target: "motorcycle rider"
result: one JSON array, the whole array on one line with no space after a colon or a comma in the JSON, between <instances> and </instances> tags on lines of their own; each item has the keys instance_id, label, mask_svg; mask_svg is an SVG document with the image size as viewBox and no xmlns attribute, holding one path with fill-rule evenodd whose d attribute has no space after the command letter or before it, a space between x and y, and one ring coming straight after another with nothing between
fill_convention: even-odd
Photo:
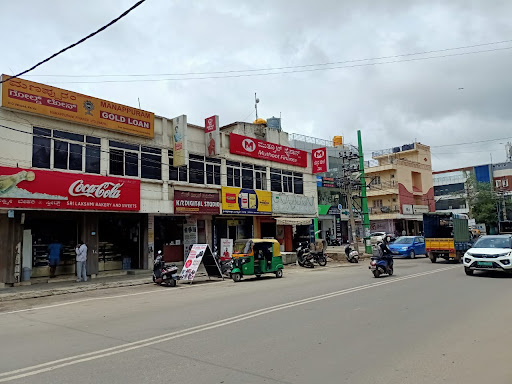
<instances>
[{"instance_id":1,"label":"motorcycle rider","mask_svg":"<svg viewBox=\"0 0 512 384\"><path fill-rule=\"evenodd\" d=\"M382 242L379 243L381 258L387 259L391 266L393 263L393 259L391 250L390 250L388 245L390 241L390 236L385 236L387 237L384 237Z\"/></svg>"}]
</instances>

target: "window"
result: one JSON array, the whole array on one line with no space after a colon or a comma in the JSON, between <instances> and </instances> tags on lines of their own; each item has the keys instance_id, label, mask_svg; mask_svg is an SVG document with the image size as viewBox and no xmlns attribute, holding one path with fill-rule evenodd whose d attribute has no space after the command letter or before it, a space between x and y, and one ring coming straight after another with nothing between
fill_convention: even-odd
<instances>
[{"instance_id":1,"label":"window","mask_svg":"<svg viewBox=\"0 0 512 384\"><path fill-rule=\"evenodd\" d=\"M236 187L241 187L241 167L240 163L231 161L226 161L227 177L227 186Z\"/></svg>"},{"instance_id":2,"label":"window","mask_svg":"<svg viewBox=\"0 0 512 384\"><path fill-rule=\"evenodd\" d=\"M205 158L206 178L206 184L221 185L221 160L216 158L211 158L207 157Z\"/></svg>"},{"instance_id":3,"label":"window","mask_svg":"<svg viewBox=\"0 0 512 384\"><path fill-rule=\"evenodd\" d=\"M98 138L69 132L33 127L33 141L32 164L34 167L45 168L52 168L67 170L84 171L90 173L100 173L100 146L101 140ZM85 162L83 155L85 151Z\"/></svg>"},{"instance_id":4,"label":"window","mask_svg":"<svg viewBox=\"0 0 512 384\"><path fill-rule=\"evenodd\" d=\"M110 150L109 148L110 158L110 174L124 176L131 176L138 177L139 174L138 169L138 164L139 146L135 145L118 142L110 140L109 142Z\"/></svg>"},{"instance_id":5,"label":"window","mask_svg":"<svg viewBox=\"0 0 512 384\"><path fill-rule=\"evenodd\" d=\"M254 165L254 173L255 189L266 190L267 190L266 169L266 167L265 167Z\"/></svg>"},{"instance_id":6,"label":"window","mask_svg":"<svg viewBox=\"0 0 512 384\"><path fill-rule=\"evenodd\" d=\"M172 151L169 151L169 178L170 180L186 182L188 181L188 173L187 166L175 167L171 164L173 164L173 155Z\"/></svg>"},{"instance_id":7,"label":"window","mask_svg":"<svg viewBox=\"0 0 512 384\"><path fill-rule=\"evenodd\" d=\"M381 183L381 177L379 176L374 176L371 181L370 184L371 185L380 185Z\"/></svg>"},{"instance_id":8,"label":"window","mask_svg":"<svg viewBox=\"0 0 512 384\"><path fill-rule=\"evenodd\" d=\"M189 183L204 184L205 182L205 173L204 169L205 167L204 160L204 156L200 156L191 154L189 156Z\"/></svg>"},{"instance_id":9,"label":"window","mask_svg":"<svg viewBox=\"0 0 512 384\"><path fill-rule=\"evenodd\" d=\"M271 190L277 192L285 192L299 194L303 194L303 174L295 172L287 171L272 168L270 169L271 185Z\"/></svg>"},{"instance_id":10,"label":"window","mask_svg":"<svg viewBox=\"0 0 512 384\"><path fill-rule=\"evenodd\" d=\"M252 189L254 188L253 173L253 165L251 164L246 164L242 163L242 168L241 172L242 178L242 188Z\"/></svg>"},{"instance_id":11,"label":"window","mask_svg":"<svg viewBox=\"0 0 512 384\"><path fill-rule=\"evenodd\" d=\"M375 208L379 208L383 206L383 201L381 200L373 200L373 207Z\"/></svg>"},{"instance_id":12,"label":"window","mask_svg":"<svg viewBox=\"0 0 512 384\"><path fill-rule=\"evenodd\" d=\"M161 173L162 168L161 149L149 147L141 146L141 177L144 178L159 180L161 179L162 171Z\"/></svg>"},{"instance_id":13,"label":"window","mask_svg":"<svg viewBox=\"0 0 512 384\"><path fill-rule=\"evenodd\" d=\"M32 164L34 167L45 168L50 168L51 141L51 130L47 129L34 127L33 130L33 141Z\"/></svg>"}]
</instances>

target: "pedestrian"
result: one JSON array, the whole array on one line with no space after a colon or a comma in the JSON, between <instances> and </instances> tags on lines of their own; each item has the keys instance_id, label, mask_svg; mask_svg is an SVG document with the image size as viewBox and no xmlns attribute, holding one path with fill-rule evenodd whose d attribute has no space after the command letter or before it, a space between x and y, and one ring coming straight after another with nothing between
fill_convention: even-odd
<instances>
[{"instance_id":1,"label":"pedestrian","mask_svg":"<svg viewBox=\"0 0 512 384\"><path fill-rule=\"evenodd\" d=\"M75 249L76 253L76 260L77 278L77 282L79 282L83 280L85 283L87 280L86 268L87 252L87 247L81 239Z\"/></svg>"},{"instance_id":2,"label":"pedestrian","mask_svg":"<svg viewBox=\"0 0 512 384\"><path fill-rule=\"evenodd\" d=\"M402 236L406 236L407 235L407 231L404 229L403 228L402 235Z\"/></svg>"},{"instance_id":3,"label":"pedestrian","mask_svg":"<svg viewBox=\"0 0 512 384\"><path fill-rule=\"evenodd\" d=\"M56 269L59 264L60 260L60 256L62 249L62 244L60 244L54 237L48 247L49 255L50 274L50 278L55 278L56 276L55 275Z\"/></svg>"}]
</instances>

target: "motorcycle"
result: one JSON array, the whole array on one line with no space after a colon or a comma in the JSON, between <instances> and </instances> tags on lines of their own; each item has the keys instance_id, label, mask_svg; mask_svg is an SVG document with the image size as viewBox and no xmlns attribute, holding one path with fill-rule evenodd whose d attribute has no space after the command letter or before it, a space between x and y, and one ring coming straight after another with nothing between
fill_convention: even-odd
<instances>
[{"instance_id":1,"label":"motorcycle","mask_svg":"<svg viewBox=\"0 0 512 384\"><path fill-rule=\"evenodd\" d=\"M379 257L372 256L371 259L369 268L372 272L375 278L379 277L383 274L387 274L392 277L393 273L393 259L390 257L383 257L379 256Z\"/></svg>"},{"instance_id":2,"label":"motorcycle","mask_svg":"<svg viewBox=\"0 0 512 384\"><path fill-rule=\"evenodd\" d=\"M349 245L345 248L345 252L346 256L348 262L353 263L358 263L359 261L359 253Z\"/></svg>"},{"instance_id":3,"label":"motorcycle","mask_svg":"<svg viewBox=\"0 0 512 384\"><path fill-rule=\"evenodd\" d=\"M330 237L332 236L328 233L326 237L327 245L330 246L340 246L342 245L340 240L335 237Z\"/></svg>"},{"instance_id":4,"label":"motorcycle","mask_svg":"<svg viewBox=\"0 0 512 384\"><path fill-rule=\"evenodd\" d=\"M224 276L228 276L231 277L231 271L233 268L233 259L231 258L227 259L222 257L218 254L216 247L213 253L213 255L217 261L218 264L220 268L221 272Z\"/></svg>"},{"instance_id":5,"label":"motorcycle","mask_svg":"<svg viewBox=\"0 0 512 384\"><path fill-rule=\"evenodd\" d=\"M314 263L316 263L320 266L326 266L327 262L327 256L324 252L324 250L314 252L310 250L310 246L309 242L303 242L299 244L299 248L297 248L297 261L300 266L308 268L314 268Z\"/></svg>"},{"instance_id":6,"label":"motorcycle","mask_svg":"<svg viewBox=\"0 0 512 384\"><path fill-rule=\"evenodd\" d=\"M296 251L297 258L297 262L299 266L307 268L314 268L314 265L312 261L313 256L312 256L309 245L309 242L301 242L298 247Z\"/></svg>"},{"instance_id":7,"label":"motorcycle","mask_svg":"<svg viewBox=\"0 0 512 384\"><path fill-rule=\"evenodd\" d=\"M179 278L178 271L178 267L174 264L166 265L163 260L163 256L162 251L158 251L158 254L154 262L153 275L153 281L155 284L164 285L168 286L175 287Z\"/></svg>"}]
</instances>

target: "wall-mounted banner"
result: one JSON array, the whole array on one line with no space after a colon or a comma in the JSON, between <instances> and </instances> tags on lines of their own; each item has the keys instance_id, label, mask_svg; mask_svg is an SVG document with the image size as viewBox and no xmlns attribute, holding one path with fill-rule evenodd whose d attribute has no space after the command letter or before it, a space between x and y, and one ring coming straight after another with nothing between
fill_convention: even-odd
<instances>
[{"instance_id":1,"label":"wall-mounted banner","mask_svg":"<svg viewBox=\"0 0 512 384\"><path fill-rule=\"evenodd\" d=\"M99 176L32 169L0 167L0 208L25 208L48 209L85 210L132 211L140 211L140 180Z\"/></svg>"},{"instance_id":2,"label":"wall-mounted banner","mask_svg":"<svg viewBox=\"0 0 512 384\"><path fill-rule=\"evenodd\" d=\"M232 258L233 250L233 239L229 239L223 238L221 240L220 258L222 261L226 261L231 259Z\"/></svg>"},{"instance_id":3,"label":"wall-mounted banner","mask_svg":"<svg viewBox=\"0 0 512 384\"><path fill-rule=\"evenodd\" d=\"M258 190L236 188L230 187L222 187L222 210L224 214L241 214L264 215L271 215L272 211L272 205L271 192Z\"/></svg>"},{"instance_id":4,"label":"wall-mounted banner","mask_svg":"<svg viewBox=\"0 0 512 384\"><path fill-rule=\"evenodd\" d=\"M312 174L328 172L327 171L328 167L327 160L327 148L323 148L313 149L312 152Z\"/></svg>"},{"instance_id":5,"label":"wall-mounted banner","mask_svg":"<svg viewBox=\"0 0 512 384\"><path fill-rule=\"evenodd\" d=\"M188 164L187 135L187 115L183 115L172 119L172 133L171 131L173 146L173 166L178 167L183 166Z\"/></svg>"},{"instance_id":6,"label":"wall-mounted banner","mask_svg":"<svg viewBox=\"0 0 512 384\"><path fill-rule=\"evenodd\" d=\"M315 204L314 198L301 195L280 193L272 192L272 212L275 214L288 214L311 215L317 216L317 207Z\"/></svg>"},{"instance_id":7,"label":"wall-mounted banner","mask_svg":"<svg viewBox=\"0 0 512 384\"><path fill-rule=\"evenodd\" d=\"M219 117L216 115L205 119L205 130L206 156L211 157L219 155L220 151L220 136Z\"/></svg>"},{"instance_id":8,"label":"wall-mounted banner","mask_svg":"<svg viewBox=\"0 0 512 384\"><path fill-rule=\"evenodd\" d=\"M62 120L108 129L150 138L154 137L154 113L99 99L74 92L21 79L15 78L2 84L2 106L9 108ZM9 75L2 75L3 80L8 79Z\"/></svg>"},{"instance_id":9,"label":"wall-mounted banner","mask_svg":"<svg viewBox=\"0 0 512 384\"><path fill-rule=\"evenodd\" d=\"M307 152L302 150L272 143L240 135L234 133L230 133L230 153L276 162L292 165L305 168L307 165Z\"/></svg>"},{"instance_id":10,"label":"wall-mounted banner","mask_svg":"<svg viewBox=\"0 0 512 384\"><path fill-rule=\"evenodd\" d=\"M185 191L179 191L175 190L174 195L174 214L220 214L220 202L218 193L193 192Z\"/></svg>"}]
</instances>

